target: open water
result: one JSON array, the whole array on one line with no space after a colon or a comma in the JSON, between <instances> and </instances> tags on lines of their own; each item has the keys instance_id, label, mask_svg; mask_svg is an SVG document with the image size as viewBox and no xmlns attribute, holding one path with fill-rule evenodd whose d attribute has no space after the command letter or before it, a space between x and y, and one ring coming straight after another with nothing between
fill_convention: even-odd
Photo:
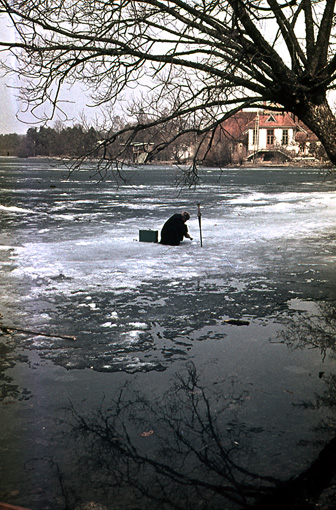
<instances>
[{"instance_id":1,"label":"open water","mask_svg":"<svg viewBox=\"0 0 336 510\"><path fill-rule=\"evenodd\" d=\"M335 377L336 178L319 169L285 168L236 169L201 169L201 184L194 190L175 186L176 168L148 166L125 170L129 183L118 187L112 177L100 183L90 165L69 176L59 161L0 159L0 236L1 286L0 307L2 326L12 330L0 336L0 500L38 510L72 509L84 502L96 501L112 509L196 508L203 509L242 508L246 502L246 487L272 486L275 480L288 480L306 470L335 433ZM139 242L139 229L159 230L171 214L185 210L192 214L188 224L193 241L185 240L178 248ZM200 243L197 204L201 203L203 247Z\"/></svg>"}]
</instances>

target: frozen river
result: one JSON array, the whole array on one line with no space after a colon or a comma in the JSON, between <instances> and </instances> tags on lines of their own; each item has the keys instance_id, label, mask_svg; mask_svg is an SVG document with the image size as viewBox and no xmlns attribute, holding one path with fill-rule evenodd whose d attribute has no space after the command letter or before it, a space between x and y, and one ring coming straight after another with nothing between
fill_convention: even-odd
<instances>
[{"instance_id":1,"label":"frozen river","mask_svg":"<svg viewBox=\"0 0 336 510\"><path fill-rule=\"evenodd\" d=\"M148 167L126 170L130 183L118 188L112 178L100 183L89 166L69 177L60 163L41 160L18 160L0 158L0 204L1 318L3 326L32 332L3 334L0 339L0 500L37 510L71 510L82 502L95 501L114 509L240 509L246 502L246 487L271 487L276 479L287 480L307 469L326 443L334 436L335 377L336 182L332 176L316 169L285 168L201 170L201 184L195 189L179 189L174 184L176 168ZM159 229L172 213L188 210L191 216L188 225L193 241L185 240L178 248L139 242L139 229ZM203 248L200 244L196 204L202 204ZM228 324L228 319L243 320L247 325Z\"/></svg>"}]
</instances>

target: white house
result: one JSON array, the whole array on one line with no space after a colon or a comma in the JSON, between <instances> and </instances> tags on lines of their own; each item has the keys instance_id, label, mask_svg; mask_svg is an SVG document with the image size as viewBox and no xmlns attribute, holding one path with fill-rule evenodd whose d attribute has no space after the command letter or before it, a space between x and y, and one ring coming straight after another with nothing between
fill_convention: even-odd
<instances>
[{"instance_id":1,"label":"white house","mask_svg":"<svg viewBox=\"0 0 336 510\"><path fill-rule=\"evenodd\" d=\"M291 115L285 112L281 113L265 112L257 112L254 120L249 123L246 128L246 132L248 133L248 153L254 153L260 151L271 151L283 149L294 151L296 154L300 151L295 139L297 131L302 131L303 129L295 121Z\"/></svg>"}]
</instances>

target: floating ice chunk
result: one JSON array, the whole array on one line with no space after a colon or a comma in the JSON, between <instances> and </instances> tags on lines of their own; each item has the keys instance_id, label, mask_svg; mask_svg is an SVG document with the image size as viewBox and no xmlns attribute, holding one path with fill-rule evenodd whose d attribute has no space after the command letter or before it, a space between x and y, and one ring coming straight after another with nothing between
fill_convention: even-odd
<instances>
[{"instance_id":1,"label":"floating ice chunk","mask_svg":"<svg viewBox=\"0 0 336 510\"><path fill-rule=\"evenodd\" d=\"M125 339L125 343L129 343L130 344L138 342L142 331L138 330L132 330L134 331L129 331L122 334L122 335Z\"/></svg>"},{"instance_id":2,"label":"floating ice chunk","mask_svg":"<svg viewBox=\"0 0 336 510\"><path fill-rule=\"evenodd\" d=\"M140 322L130 322L129 325L136 328L143 330L147 329L147 327L148 327L146 323Z\"/></svg>"},{"instance_id":3,"label":"floating ice chunk","mask_svg":"<svg viewBox=\"0 0 336 510\"><path fill-rule=\"evenodd\" d=\"M125 333L128 337L136 339L140 337L139 336L141 332L137 330L132 330L134 331L131 331L127 333Z\"/></svg>"},{"instance_id":4,"label":"floating ice chunk","mask_svg":"<svg viewBox=\"0 0 336 510\"><path fill-rule=\"evenodd\" d=\"M29 209L22 208L14 206L8 206L0 205L0 210L6 211L9 212L14 212L30 213L34 213L34 211Z\"/></svg>"},{"instance_id":5,"label":"floating ice chunk","mask_svg":"<svg viewBox=\"0 0 336 510\"><path fill-rule=\"evenodd\" d=\"M82 303L77 306L79 307L87 307L93 310L98 309L99 309L95 303Z\"/></svg>"},{"instance_id":6,"label":"floating ice chunk","mask_svg":"<svg viewBox=\"0 0 336 510\"><path fill-rule=\"evenodd\" d=\"M58 219L73 221L74 220L76 216L72 214L59 214L55 216Z\"/></svg>"},{"instance_id":7,"label":"floating ice chunk","mask_svg":"<svg viewBox=\"0 0 336 510\"><path fill-rule=\"evenodd\" d=\"M91 241L81 240L83 241L79 241L74 244L77 246L85 246L93 244L93 242Z\"/></svg>"}]
</instances>

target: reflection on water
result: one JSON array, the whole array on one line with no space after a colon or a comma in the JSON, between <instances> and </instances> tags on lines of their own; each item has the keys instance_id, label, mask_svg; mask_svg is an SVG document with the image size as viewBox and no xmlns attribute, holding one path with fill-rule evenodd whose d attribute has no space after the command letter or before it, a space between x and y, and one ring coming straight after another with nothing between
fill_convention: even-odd
<instances>
[{"instance_id":1,"label":"reflection on water","mask_svg":"<svg viewBox=\"0 0 336 510\"><path fill-rule=\"evenodd\" d=\"M121 491L126 487L133 504L139 500L139 494L147 497L138 508L189 508L194 508L197 500L197 508L221 508L223 504L233 503L235 508L247 505L278 483L274 478L260 475L248 469L248 459L252 454L250 436L260 431L247 428L239 419L239 411L249 397L248 391L241 388L238 381L233 378L207 389L202 386L194 366L189 364L185 374L177 376L175 382L161 398L151 399L126 387L112 400L105 400L95 413L87 417L81 415L72 407L76 436L81 454L78 458L88 478L99 479L103 490L115 492L116 487Z\"/></svg>"},{"instance_id":2,"label":"reflection on water","mask_svg":"<svg viewBox=\"0 0 336 510\"><path fill-rule=\"evenodd\" d=\"M8 336L4 342L0 341L0 401L4 404L12 402L16 400L26 399L29 395L29 391L20 387L19 385L13 382L13 378L8 375L8 369L14 367L18 363L25 361L27 359L25 356L19 355L15 352L15 346L14 342L9 341Z\"/></svg>"},{"instance_id":3,"label":"reflection on water","mask_svg":"<svg viewBox=\"0 0 336 510\"><path fill-rule=\"evenodd\" d=\"M334 225L336 198L333 182L315 170L293 169L228 170L204 169L201 185L195 190L176 190L173 184L174 170L146 167L131 173L135 185L118 188L110 181L95 183L89 167L68 181L58 162L51 169L46 161L18 161L0 160L1 268L0 407L0 500L38 510L72 510L83 501L97 501L115 509L174 508L184 509L293 508L293 501L316 498L324 482L314 482L320 451L327 457L333 451L335 375L335 242ZM195 240L174 248L137 241L139 228L159 229L172 212L187 209L191 214L189 226ZM202 204L203 248L198 241L197 202Z\"/></svg>"},{"instance_id":4,"label":"reflection on water","mask_svg":"<svg viewBox=\"0 0 336 510\"><path fill-rule=\"evenodd\" d=\"M83 474L90 482L90 490L93 488L108 501L121 499L124 508L159 508L194 509L196 505L198 509L247 508L263 509L314 508L321 491L327 486L336 471L335 459L336 437L322 447L318 458L298 476L286 479L285 472L280 479L252 470L253 458L258 456L255 437L263 432L263 427L249 427L242 419L242 410L250 395L235 378L227 378L218 385L205 388L193 364L189 364L184 374L177 374L173 385L158 399L149 398L125 385L114 398L104 400L100 406L88 416L79 413L71 406L73 428L72 437L77 443L77 474L84 467ZM328 389L322 399L324 406L330 397L334 406L335 380L328 380ZM65 486L64 490L71 508L71 496ZM313 404L305 403L307 408Z\"/></svg>"},{"instance_id":5,"label":"reflection on water","mask_svg":"<svg viewBox=\"0 0 336 510\"><path fill-rule=\"evenodd\" d=\"M287 346L297 349L314 348L320 351L323 361L329 354L331 359L335 359L336 322L336 311L334 302L325 302L303 301L296 299L291 301L291 308L298 310L300 315L300 319L299 323L291 324L290 321L286 330L282 332L280 336Z\"/></svg>"}]
</instances>

